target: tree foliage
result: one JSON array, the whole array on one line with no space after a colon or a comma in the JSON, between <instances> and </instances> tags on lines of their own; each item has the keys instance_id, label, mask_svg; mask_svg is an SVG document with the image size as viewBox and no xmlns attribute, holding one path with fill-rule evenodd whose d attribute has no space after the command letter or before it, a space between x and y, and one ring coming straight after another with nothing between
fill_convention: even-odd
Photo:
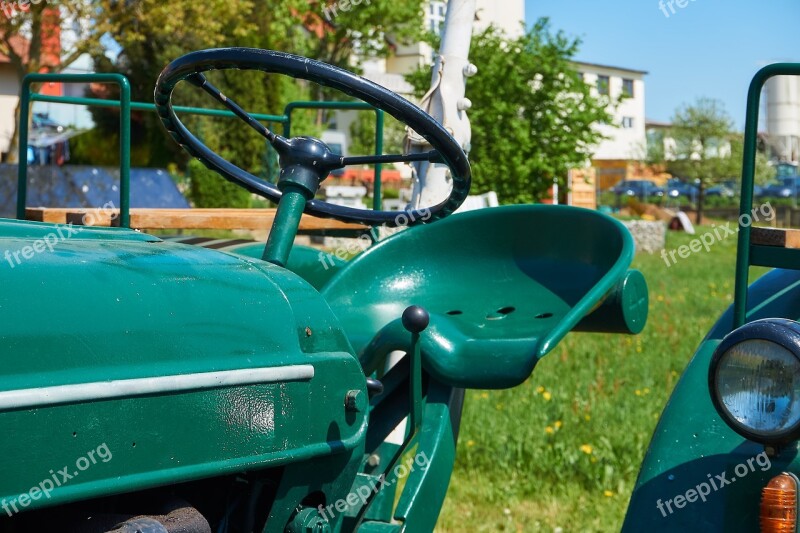
<instances>
[{"instance_id":1,"label":"tree foliage","mask_svg":"<svg viewBox=\"0 0 800 533\"><path fill-rule=\"evenodd\" d=\"M310 56L329 63L345 67L358 67L354 61L356 52L361 57L381 57L389 54L394 45L415 42L422 38L422 27L424 0L408 0L400 2L364 0L360 2L352 1L345 2L334 0L314 0L305 3L308 10L306 25L316 29L315 33L316 39L311 41Z\"/></svg>"},{"instance_id":2,"label":"tree foliage","mask_svg":"<svg viewBox=\"0 0 800 533\"><path fill-rule=\"evenodd\" d=\"M7 56L19 79L30 73L43 72L58 72L73 62L82 54L97 50L100 46L102 31L92 21L91 16L97 6L96 0L42 0L35 2L3 2L0 17L0 54ZM15 113L15 123L9 153L11 159L16 160L18 141L19 103ZM60 56L55 58L49 46L54 40L59 40ZM61 31L65 21L70 24Z\"/></svg>"},{"instance_id":3,"label":"tree foliage","mask_svg":"<svg viewBox=\"0 0 800 533\"><path fill-rule=\"evenodd\" d=\"M301 3L296 0L271 1L267 10L263 1L229 2L225 0L198 2L191 0L160 1L156 0L138 0L122 3L111 0L102 0L106 28L120 49L119 58L113 63L101 55L94 58L99 70L121 71L130 78L134 100L152 101L153 89L158 75L167 63L186 53L205 48L235 46L291 50L309 36L295 15ZM208 73L207 77L225 93L247 110L253 112L280 114L288 101L309 98L308 84L299 84L288 78L254 71L230 70ZM232 162L254 174L268 178L266 160L268 156L265 140L237 119L187 116L185 122L210 148L227 156ZM134 117L133 142L148 145L146 165L162 166L173 160L185 162L188 158L177 145L169 140L156 116L150 113L136 113ZM227 183L217 184L205 183L212 180L223 181L221 177L201 171L193 172L191 185L204 191L192 195L198 206L213 207L218 203L210 199L213 192L219 190L225 198L237 201L227 207L243 207L249 205L249 194L242 192L234 195ZM174 100L184 106L219 107L208 95L184 84L176 89ZM93 112L97 123L109 132L118 125L116 113L98 109Z\"/></svg>"},{"instance_id":4,"label":"tree foliage","mask_svg":"<svg viewBox=\"0 0 800 533\"><path fill-rule=\"evenodd\" d=\"M539 19L526 34L510 41L497 29L491 27L473 38L470 59L479 69L478 75L468 81L466 95L474 103L469 115L472 126L472 143L470 155L473 173L473 190L479 192L494 190L503 203L529 203L547 197L554 182L566 191L567 174L570 168L583 166L602 137L593 124L612 121L607 109L611 103L607 97L595 96L570 62L578 50L580 40L568 38L563 32L553 32L548 19ZM408 79L420 94L427 88L430 78L429 73L419 71Z\"/></svg>"}]
</instances>

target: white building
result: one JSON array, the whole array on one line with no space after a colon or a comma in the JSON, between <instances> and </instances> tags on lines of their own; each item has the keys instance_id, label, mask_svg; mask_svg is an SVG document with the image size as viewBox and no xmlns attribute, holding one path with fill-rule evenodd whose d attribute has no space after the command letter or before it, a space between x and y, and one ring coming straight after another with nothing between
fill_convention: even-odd
<instances>
[{"instance_id":1,"label":"white building","mask_svg":"<svg viewBox=\"0 0 800 533\"><path fill-rule=\"evenodd\" d=\"M16 70L10 62L9 58L0 54L0 154L7 154L15 128L16 119L15 114L19 99L18 97L21 80L19 78Z\"/></svg>"},{"instance_id":2,"label":"white building","mask_svg":"<svg viewBox=\"0 0 800 533\"><path fill-rule=\"evenodd\" d=\"M598 184L602 190L621 180L630 178L631 162L641 159L646 146L645 93L645 80L646 71L584 62L574 62L575 67L583 77L584 81L592 86L595 95L608 95L612 102L619 101L617 105L611 104L608 109L612 117L612 124L598 124L596 129L607 138L598 145L594 153L592 164L597 170Z\"/></svg>"},{"instance_id":3,"label":"white building","mask_svg":"<svg viewBox=\"0 0 800 533\"><path fill-rule=\"evenodd\" d=\"M777 162L796 163L800 162L800 78L793 76L778 76L769 79L765 85L766 99L766 119L768 142L772 156Z\"/></svg>"}]
</instances>

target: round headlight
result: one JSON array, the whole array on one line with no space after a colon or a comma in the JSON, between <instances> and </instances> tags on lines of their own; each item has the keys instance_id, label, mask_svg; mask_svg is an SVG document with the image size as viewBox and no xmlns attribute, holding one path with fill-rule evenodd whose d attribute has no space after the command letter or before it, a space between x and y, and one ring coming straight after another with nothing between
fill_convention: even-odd
<instances>
[{"instance_id":1,"label":"round headlight","mask_svg":"<svg viewBox=\"0 0 800 533\"><path fill-rule=\"evenodd\" d=\"M794 321L782 319L763 319L746 324L726 336L715 351L710 367L709 383L712 400L719 414L731 428L748 439L767 444L781 444L800 437L800 324Z\"/></svg>"}]
</instances>

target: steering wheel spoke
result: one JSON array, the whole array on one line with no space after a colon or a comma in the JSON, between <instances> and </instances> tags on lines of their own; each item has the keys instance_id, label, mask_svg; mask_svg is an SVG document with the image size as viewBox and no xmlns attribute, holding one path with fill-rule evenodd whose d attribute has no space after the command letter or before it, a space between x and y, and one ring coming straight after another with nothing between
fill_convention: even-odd
<instances>
[{"instance_id":1,"label":"steering wheel spoke","mask_svg":"<svg viewBox=\"0 0 800 533\"><path fill-rule=\"evenodd\" d=\"M442 163L445 162L437 150L433 150L415 154L389 155L375 155L363 156L345 157L341 158L342 163L342 167L354 165L382 164L395 163L425 162Z\"/></svg>"},{"instance_id":2,"label":"steering wheel spoke","mask_svg":"<svg viewBox=\"0 0 800 533\"><path fill-rule=\"evenodd\" d=\"M186 78L186 81L203 90L245 122L249 126L262 136L268 140L271 144L280 154L282 150L288 149L288 141L270 130L253 117L233 100L222 93L219 89L209 82L205 76L201 73L196 73Z\"/></svg>"}]
</instances>

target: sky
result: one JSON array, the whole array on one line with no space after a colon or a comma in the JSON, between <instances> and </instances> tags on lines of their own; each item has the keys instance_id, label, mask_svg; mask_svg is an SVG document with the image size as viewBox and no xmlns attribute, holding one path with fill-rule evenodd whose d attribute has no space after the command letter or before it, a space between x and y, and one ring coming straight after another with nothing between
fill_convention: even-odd
<instances>
[{"instance_id":1,"label":"sky","mask_svg":"<svg viewBox=\"0 0 800 533\"><path fill-rule=\"evenodd\" d=\"M526 20L529 26L541 17L549 17L554 30L562 30L568 35L582 39L577 60L648 71L645 81L646 115L651 120L668 122L676 109L701 97L721 99L738 128L743 129L748 84L757 70L767 64L780 61L800 62L800 0L673 0L674 14L665 0L663 10L657 0L525 0ZM679 8L678 1L686 7Z\"/></svg>"}]
</instances>

